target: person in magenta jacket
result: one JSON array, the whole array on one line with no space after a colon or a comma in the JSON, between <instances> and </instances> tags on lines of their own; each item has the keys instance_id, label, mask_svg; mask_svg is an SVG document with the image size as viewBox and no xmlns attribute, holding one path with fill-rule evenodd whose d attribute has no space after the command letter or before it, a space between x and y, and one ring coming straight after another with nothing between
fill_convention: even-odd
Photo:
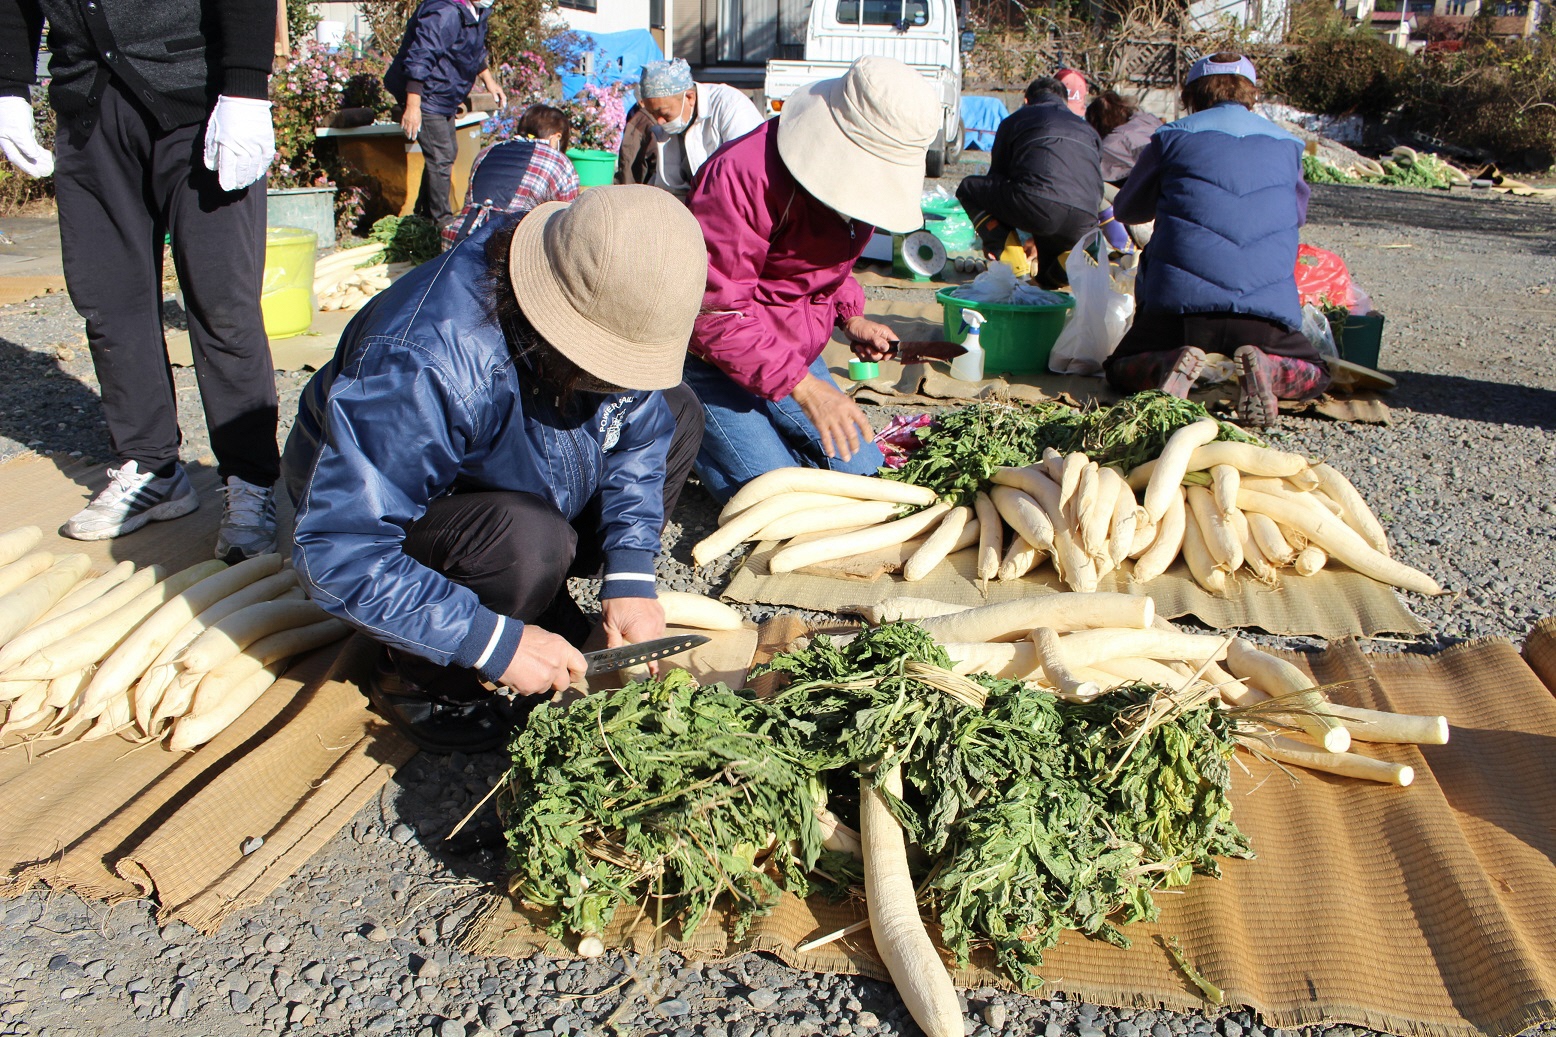
<instances>
[{"instance_id":1,"label":"person in magenta jacket","mask_svg":"<svg viewBox=\"0 0 1556 1037\"><path fill-rule=\"evenodd\" d=\"M719 149L701 169L687 203L702 229L709 251L708 288L691 339L684 378L705 405L706 430L696 469L707 490L722 503L750 480L775 468L799 465L870 474L883 462L868 421L832 379L819 356L836 328L848 336L861 359L880 360L889 353L896 336L886 327L863 317L864 294L850 272L876 227L902 233L922 226L921 196L925 152L939 129L942 110L925 78L899 61L874 56L858 59L843 77L802 86L784 104L779 117Z\"/></svg>"}]
</instances>

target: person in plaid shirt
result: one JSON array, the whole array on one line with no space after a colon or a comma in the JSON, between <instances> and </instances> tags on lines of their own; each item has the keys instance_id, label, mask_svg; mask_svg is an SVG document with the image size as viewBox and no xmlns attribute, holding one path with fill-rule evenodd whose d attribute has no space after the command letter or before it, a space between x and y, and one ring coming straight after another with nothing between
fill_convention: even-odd
<instances>
[{"instance_id":1,"label":"person in plaid shirt","mask_svg":"<svg viewBox=\"0 0 1556 1037\"><path fill-rule=\"evenodd\" d=\"M478 154L472 166L464 207L442 231L446 251L486 222L492 214L526 212L548 201L572 201L578 197L580 187L575 168L565 155L571 131L564 113L555 107L534 104L525 113L517 125L518 138L490 146Z\"/></svg>"}]
</instances>

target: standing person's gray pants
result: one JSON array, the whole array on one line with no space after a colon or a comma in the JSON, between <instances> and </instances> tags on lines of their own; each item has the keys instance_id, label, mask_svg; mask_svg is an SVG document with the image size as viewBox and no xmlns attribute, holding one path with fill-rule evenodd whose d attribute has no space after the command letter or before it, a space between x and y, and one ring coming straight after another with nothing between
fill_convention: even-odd
<instances>
[{"instance_id":1,"label":"standing person's gray pants","mask_svg":"<svg viewBox=\"0 0 1556 1037\"><path fill-rule=\"evenodd\" d=\"M64 125L57 134L55 179L64 272L71 301L84 319L113 449L119 461L135 460L140 470L170 475L179 455L180 437L173 380L162 330L163 234L171 233L173 259L188 311L190 343L209 436L222 480L232 475L258 486L272 486L279 474L275 377L260 306L265 251L265 180L237 192L224 192L202 162L203 122L162 131L152 115L121 93L118 81L109 77L90 125Z\"/></svg>"},{"instance_id":2,"label":"standing person's gray pants","mask_svg":"<svg viewBox=\"0 0 1556 1037\"><path fill-rule=\"evenodd\" d=\"M451 199L453 166L457 152L457 142L455 134L455 117L425 114L417 139L422 151L424 162L423 176L416 209L436 223L440 231L453 219L453 209Z\"/></svg>"}]
</instances>

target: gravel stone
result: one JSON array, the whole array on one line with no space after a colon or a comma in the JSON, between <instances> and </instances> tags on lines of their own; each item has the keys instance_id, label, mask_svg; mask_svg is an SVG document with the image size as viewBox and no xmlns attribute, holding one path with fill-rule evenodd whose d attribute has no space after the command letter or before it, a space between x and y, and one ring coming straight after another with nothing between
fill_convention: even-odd
<instances>
[{"instance_id":1,"label":"gravel stone","mask_svg":"<svg viewBox=\"0 0 1556 1037\"><path fill-rule=\"evenodd\" d=\"M980 1013L981 1017L991 1030L1000 1030L1005 1026L1007 1014L1006 1005L1000 1002L992 1002L983 1006Z\"/></svg>"},{"instance_id":2,"label":"gravel stone","mask_svg":"<svg viewBox=\"0 0 1556 1037\"><path fill-rule=\"evenodd\" d=\"M859 1029L870 1030L877 1029L880 1025L880 1021L876 1013L869 1011L862 1011L857 1013L854 1019L854 1023Z\"/></svg>"},{"instance_id":3,"label":"gravel stone","mask_svg":"<svg viewBox=\"0 0 1556 1037\"><path fill-rule=\"evenodd\" d=\"M394 826L391 830L389 836L396 844L403 846L408 844L415 838L415 831L409 826L402 823Z\"/></svg>"},{"instance_id":4,"label":"gravel stone","mask_svg":"<svg viewBox=\"0 0 1556 1037\"><path fill-rule=\"evenodd\" d=\"M246 994L235 990L230 992L228 998L230 1006L235 1013L242 1014L248 1012L251 1008L253 1004L253 1000Z\"/></svg>"},{"instance_id":5,"label":"gravel stone","mask_svg":"<svg viewBox=\"0 0 1556 1037\"><path fill-rule=\"evenodd\" d=\"M677 998L663 1001L657 1007L659 1014L669 1017L678 1017L688 1015L691 1010L690 1005L684 1000Z\"/></svg>"},{"instance_id":6,"label":"gravel stone","mask_svg":"<svg viewBox=\"0 0 1556 1037\"><path fill-rule=\"evenodd\" d=\"M266 952L272 954L281 954L289 947L291 942L289 938L279 933L273 933L264 938L263 947Z\"/></svg>"},{"instance_id":7,"label":"gravel stone","mask_svg":"<svg viewBox=\"0 0 1556 1037\"><path fill-rule=\"evenodd\" d=\"M435 1032L437 1037L465 1037L465 1027L461 1022L451 1019L445 1019L437 1025Z\"/></svg>"},{"instance_id":8,"label":"gravel stone","mask_svg":"<svg viewBox=\"0 0 1556 1037\"><path fill-rule=\"evenodd\" d=\"M778 1000L778 994L770 989L760 987L750 991L746 997L752 1008L761 1012L767 1012Z\"/></svg>"}]
</instances>

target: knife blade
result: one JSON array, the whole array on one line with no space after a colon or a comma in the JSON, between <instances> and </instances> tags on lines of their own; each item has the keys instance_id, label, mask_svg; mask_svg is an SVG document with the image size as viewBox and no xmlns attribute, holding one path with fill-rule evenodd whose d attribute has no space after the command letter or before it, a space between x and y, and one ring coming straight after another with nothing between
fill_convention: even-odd
<instances>
[{"instance_id":1,"label":"knife blade","mask_svg":"<svg viewBox=\"0 0 1556 1037\"><path fill-rule=\"evenodd\" d=\"M612 672L623 668L677 655L706 643L711 639L706 636L692 634L666 637L635 644L631 644L583 654L588 665L585 672L589 675L606 672Z\"/></svg>"},{"instance_id":2,"label":"knife blade","mask_svg":"<svg viewBox=\"0 0 1556 1037\"><path fill-rule=\"evenodd\" d=\"M946 340L933 340L929 341L897 341L892 355L902 364L922 363L928 360L944 361L948 362L964 354L966 350L963 345Z\"/></svg>"}]
</instances>

